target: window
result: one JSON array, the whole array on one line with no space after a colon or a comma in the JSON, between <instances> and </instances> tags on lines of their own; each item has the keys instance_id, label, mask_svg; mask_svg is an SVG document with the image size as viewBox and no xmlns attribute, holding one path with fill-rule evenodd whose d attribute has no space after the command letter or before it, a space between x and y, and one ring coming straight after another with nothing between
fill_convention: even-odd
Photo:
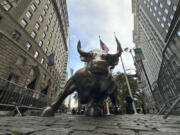
<instances>
[{"instance_id":1,"label":"window","mask_svg":"<svg viewBox=\"0 0 180 135\"><path fill-rule=\"evenodd\" d=\"M46 11L48 9L48 5L46 3L45 7Z\"/></svg>"},{"instance_id":2,"label":"window","mask_svg":"<svg viewBox=\"0 0 180 135\"><path fill-rule=\"evenodd\" d=\"M50 33L50 38L52 38L52 33Z\"/></svg>"},{"instance_id":3,"label":"window","mask_svg":"<svg viewBox=\"0 0 180 135\"><path fill-rule=\"evenodd\" d=\"M39 52L37 50L34 55L34 58L37 58L39 54Z\"/></svg>"},{"instance_id":4,"label":"window","mask_svg":"<svg viewBox=\"0 0 180 135\"><path fill-rule=\"evenodd\" d=\"M156 13L154 11L153 14L154 18L156 15Z\"/></svg>"},{"instance_id":5,"label":"window","mask_svg":"<svg viewBox=\"0 0 180 135\"><path fill-rule=\"evenodd\" d=\"M169 28L171 24L168 22L167 26L168 25Z\"/></svg>"},{"instance_id":6,"label":"window","mask_svg":"<svg viewBox=\"0 0 180 135\"><path fill-rule=\"evenodd\" d=\"M39 21L42 22L43 20L43 18L40 14Z\"/></svg>"},{"instance_id":7,"label":"window","mask_svg":"<svg viewBox=\"0 0 180 135\"><path fill-rule=\"evenodd\" d=\"M160 8L163 8L163 4L161 2L160 4Z\"/></svg>"},{"instance_id":8,"label":"window","mask_svg":"<svg viewBox=\"0 0 180 135\"><path fill-rule=\"evenodd\" d=\"M153 6L153 2L151 0L151 6Z\"/></svg>"},{"instance_id":9,"label":"window","mask_svg":"<svg viewBox=\"0 0 180 135\"><path fill-rule=\"evenodd\" d=\"M177 7L175 4L173 7L173 11L176 11Z\"/></svg>"},{"instance_id":10,"label":"window","mask_svg":"<svg viewBox=\"0 0 180 135\"><path fill-rule=\"evenodd\" d=\"M32 16L32 13L29 11L26 12L26 16L29 20Z\"/></svg>"},{"instance_id":11,"label":"window","mask_svg":"<svg viewBox=\"0 0 180 135\"><path fill-rule=\"evenodd\" d=\"M50 19L48 19L48 26L51 22Z\"/></svg>"},{"instance_id":12,"label":"window","mask_svg":"<svg viewBox=\"0 0 180 135\"><path fill-rule=\"evenodd\" d=\"M173 20L173 15L170 15L170 19Z\"/></svg>"},{"instance_id":13,"label":"window","mask_svg":"<svg viewBox=\"0 0 180 135\"><path fill-rule=\"evenodd\" d=\"M45 30L48 31L48 26L47 27L46 25Z\"/></svg>"},{"instance_id":14,"label":"window","mask_svg":"<svg viewBox=\"0 0 180 135\"><path fill-rule=\"evenodd\" d=\"M152 12L152 9L150 7L150 12Z\"/></svg>"},{"instance_id":15,"label":"window","mask_svg":"<svg viewBox=\"0 0 180 135\"><path fill-rule=\"evenodd\" d=\"M40 27L39 23L38 22L37 24L36 22L35 27L38 31Z\"/></svg>"},{"instance_id":16,"label":"window","mask_svg":"<svg viewBox=\"0 0 180 135\"><path fill-rule=\"evenodd\" d=\"M167 5L170 6L171 4L171 0L167 0Z\"/></svg>"},{"instance_id":17,"label":"window","mask_svg":"<svg viewBox=\"0 0 180 135\"><path fill-rule=\"evenodd\" d=\"M48 39L47 45L49 46L50 42Z\"/></svg>"},{"instance_id":18,"label":"window","mask_svg":"<svg viewBox=\"0 0 180 135\"><path fill-rule=\"evenodd\" d=\"M44 52L47 53L47 49L46 47Z\"/></svg>"},{"instance_id":19,"label":"window","mask_svg":"<svg viewBox=\"0 0 180 135\"><path fill-rule=\"evenodd\" d=\"M3 8L7 11L9 11L12 7L12 6L9 2L8 0L5 0L0 3Z\"/></svg>"},{"instance_id":20,"label":"window","mask_svg":"<svg viewBox=\"0 0 180 135\"><path fill-rule=\"evenodd\" d=\"M144 1L144 4L146 4L146 1Z\"/></svg>"},{"instance_id":21,"label":"window","mask_svg":"<svg viewBox=\"0 0 180 135\"><path fill-rule=\"evenodd\" d=\"M167 14L168 14L168 10L166 9L163 11Z\"/></svg>"},{"instance_id":22,"label":"window","mask_svg":"<svg viewBox=\"0 0 180 135\"><path fill-rule=\"evenodd\" d=\"M156 3L158 3L158 0L155 0Z\"/></svg>"},{"instance_id":23,"label":"window","mask_svg":"<svg viewBox=\"0 0 180 135\"><path fill-rule=\"evenodd\" d=\"M31 45L28 41L25 46L25 48L28 52L30 50L31 46Z\"/></svg>"},{"instance_id":24,"label":"window","mask_svg":"<svg viewBox=\"0 0 180 135\"><path fill-rule=\"evenodd\" d=\"M43 32L42 37L44 40L46 35L46 34Z\"/></svg>"},{"instance_id":25,"label":"window","mask_svg":"<svg viewBox=\"0 0 180 135\"><path fill-rule=\"evenodd\" d=\"M164 28L164 24L162 23L161 22L161 27Z\"/></svg>"},{"instance_id":26,"label":"window","mask_svg":"<svg viewBox=\"0 0 180 135\"><path fill-rule=\"evenodd\" d=\"M20 24L24 29L26 27L27 23L25 20L26 19L22 19L20 23Z\"/></svg>"},{"instance_id":27,"label":"window","mask_svg":"<svg viewBox=\"0 0 180 135\"><path fill-rule=\"evenodd\" d=\"M180 31L178 31L177 34L180 38Z\"/></svg>"},{"instance_id":28,"label":"window","mask_svg":"<svg viewBox=\"0 0 180 135\"><path fill-rule=\"evenodd\" d=\"M11 35L13 39L17 41L21 36L21 35L18 31L14 31L14 33L13 31Z\"/></svg>"},{"instance_id":29,"label":"window","mask_svg":"<svg viewBox=\"0 0 180 135\"><path fill-rule=\"evenodd\" d=\"M155 5L154 10L157 11L157 7Z\"/></svg>"},{"instance_id":30,"label":"window","mask_svg":"<svg viewBox=\"0 0 180 135\"><path fill-rule=\"evenodd\" d=\"M43 43L42 41L39 41L39 46L42 47Z\"/></svg>"},{"instance_id":31,"label":"window","mask_svg":"<svg viewBox=\"0 0 180 135\"><path fill-rule=\"evenodd\" d=\"M41 64L45 63L44 62L44 58L41 59Z\"/></svg>"},{"instance_id":32,"label":"window","mask_svg":"<svg viewBox=\"0 0 180 135\"><path fill-rule=\"evenodd\" d=\"M46 14L46 10L45 12L44 8L42 14L45 15Z\"/></svg>"},{"instance_id":33,"label":"window","mask_svg":"<svg viewBox=\"0 0 180 135\"><path fill-rule=\"evenodd\" d=\"M149 8L149 4L147 4L148 9Z\"/></svg>"},{"instance_id":34,"label":"window","mask_svg":"<svg viewBox=\"0 0 180 135\"><path fill-rule=\"evenodd\" d=\"M164 15L162 19L165 23L166 20L166 17Z\"/></svg>"},{"instance_id":35,"label":"window","mask_svg":"<svg viewBox=\"0 0 180 135\"><path fill-rule=\"evenodd\" d=\"M36 9L36 7L34 3L31 5L32 12L33 11L37 10Z\"/></svg>"},{"instance_id":36,"label":"window","mask_svg":"<svg viewBox=\"0 0 180 135\"><path fill-rule=\"evenodd\" d=\"M31 37L34 38L35 38L36 34L33 30L31 33Z\"/></svg>"},{"instance_id":37,"label":"window","mask_svg":"<svg viewBox=\"0 0 180 135\"><path fill-rule=\"evenodd\" d=\"M161 12L159 11L158 12L158 13L161 17Z\"/></svg>"},{"instance_id":38,"label":"window","mask_svg":"<svg viewBox=\"0 0 180 135\"><path fill-rule=\"evenodd\" d=\"M40 4L40 0L35 0L35 2L39 5Z\"/></svg>"},{"instance_id":39,"label":"window","mask_svg":"<svg viewBox=\"0 0 180 135\"><path fill-rule=\"evenodd\" d=\"M48 0L48 4L50 4L50 0Z\"/></svg>"},{"instance_id":40,"label":"window","mask_svg":"<svg viewBox=\"0 0 180 135\"><path fill-rule=\"evenodd\" d=\"M42 78L43 78L44 81L46 79L46 75L44 73Z\"/></svg>"},{"instance_id":41,"label":"window","mask_svg":"<svg viewBox=\"0 0 180 135\"><path fill-rule=\"evenodd\" d=\"M167 28L166 30L165 30L167 34L168 32Z\"/></svg>"}]
</instances>

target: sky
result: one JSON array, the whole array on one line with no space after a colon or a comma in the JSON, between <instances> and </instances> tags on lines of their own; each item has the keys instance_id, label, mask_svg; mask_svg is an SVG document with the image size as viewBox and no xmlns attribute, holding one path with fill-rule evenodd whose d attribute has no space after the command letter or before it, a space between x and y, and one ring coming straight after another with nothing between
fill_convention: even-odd
<instances>
[{"instance_id":1,"label":"sky","mask_svg":"<svg viewBox=\"0 0 180 135\"><path fill-rule=\"evenodd\" d=\"M131 8L131 0L67 0L68 12L70 28L69 30L70 34L70 68L74 69L74 72L83 67L84 63L80 61L79 55L77 51L77 43L79 39L81 41L82 49L85 51L89 51L93 49L100 49L99 36L101 36L101 40L107 45L109 49L109 53L116 53L117 45L114 38L114 31L119 40L123 49L128 47L129 49L134 47L132 40L133 20L133 16ZM127 52L122 52L122 58L126 69L128 74L135 74L134 70L128 70L131 69L135 69L131 55ZM119 61L119 64L115 68L113 72L115 73L118 71L123 72L122 63Z\"/></svg>"},{"instance_id":2,"label":"sky","mask_svg":"<svg viewBox=\"0 0 180 135\"><path fill-rule=\"evenodd\" d=\"M82 49L85 51L89 51L93 49L100 49L99 36L101 36L102 41L107 45L109 49L109 53L116 53L117 45L114 38L114 31L119 40L123 49L127 47L131 48L135 47L132 41L133 20L133 16L131 8L131 0L67 0L68 12L69 21L70 27L69 31L70 33L70 67L75 71L84 66L84 63L80 61L79 55L77 51L77 43L79 39L81 41ZM133 64L133 60L129 52L123 52L122 56L125 67L126 70L131 73L134 70L127 70L130 69L135 69ZM119 64L114 68L114 73L118 71L123 72L122 65L119 60Z\"/></svg>"}]
</instances>

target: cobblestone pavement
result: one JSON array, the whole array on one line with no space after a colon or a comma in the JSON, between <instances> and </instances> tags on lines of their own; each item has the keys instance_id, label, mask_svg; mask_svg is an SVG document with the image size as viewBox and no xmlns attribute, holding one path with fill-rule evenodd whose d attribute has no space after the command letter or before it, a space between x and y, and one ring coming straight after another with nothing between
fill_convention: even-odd
<instances>
[{"instance_id":1,"label":"cobblestone pavement","mask_svg":"<svg viewBox=\"0 0 180 135\"><path fill-rule=\"evenodd\" d=\"M144 115L140 114L136 115L113 115L101 117L87 117L83 115L58 114L54 117L47 118L41 117L32 116L18 117L0 117L0 135L180 135L180 116L171 116L164 120L162 116L152 115Z\"/></svg>"}]
</instances>

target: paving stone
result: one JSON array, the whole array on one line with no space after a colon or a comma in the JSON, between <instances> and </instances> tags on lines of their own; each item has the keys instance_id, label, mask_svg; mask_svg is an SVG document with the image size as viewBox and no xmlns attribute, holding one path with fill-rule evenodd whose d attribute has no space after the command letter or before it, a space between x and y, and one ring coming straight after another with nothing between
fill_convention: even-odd
<instances>
[{"instance_id":1,"label":"paving stone","mask_svg":"<svg viewBox=\"0 0 180 135\"><path fill-rule=\"evenodd\" d=\"M12 132L5 130L0 130L0 135L11 135Z\"/></svg>"},{"instance_id":2,"label":"paving stone","mask_svg":"<svg viewBox=\"0 0 180 135\"><path fill-rule=\"evenodd\" d=\"M99 128L95 130L96 133L94 134L99 133L104 133L110 135L135 135L135 132L131 130L117 129L116 130L112 129Z\"/></svg>"},{"instance_id":3,"label":"paving stone","mask_svg":"<svg viewBox=\"0 0 180 135\"><path fill-rule=\"evenodd\" d=\"M153 128L146 127L142 125L143 126L139 125L120 125L119 128L124 129L138 130L147 131L151 131L152 129Z\"/></svg>"},{"instance_id":4,"label":"paving stone","mask_svg":"<svg viewBox=\"0 0 180 135\"><path fill-rule=\"evenodd\" d=\"M54 117L47 118L34 116L16 117L0 117L0 134L9 134L13 135L13 132L21 134L40 135L78 135L76 134L83 135L92 135L90 134L97 135L176 135L180 135L180 117L169 117L165 121L162 116L154 115L113 115L102 117L87 117L83 115L58 114Z\"/></svg>"},{"instance_id":5,"label":"paving stone","mask_svg":"<svg viewBox=\"0 0 180 135\"><path fill-rule=\"evenodd\" d=\"M63 133L58 131L54 131L44 130L45 131L41 131L35 132L29 135L70 135L67 133Z\"/></svg>"},{"instance_id":6,"label":"paving stone","mask_svg":"<svg viewBox=\"0 0 180 135\"><path fill-rule=\"evenodd\" d=\"M163 128L157 128L158 131L163 132L171 132L174 133L172 132L180 133L180 129L178 128L171 128L165 127Z\"/></svg>"},{"instance_id":7,"label":"paving stone","mask_svg":"<svg viewBox=\"0 0 180 135\"><path fill-rule=\"evenodd\" d=\"M166 133L158 132L154 131L156 132L139 132L139 135L179 135L179 133L171 133L173 132Z\"/></svg>"},{"instance_id":8,"label":"paving stone","mask_svg":"<svg viewBox=\"0 0 180 135\"><path fill-rule=\"evenodd\" d=\"M70 128L73 130L77 130L86 131L92 131L97 127L90 125L76 125Z\"/></svg>"},{"instance_id":9,"label":"paving stone","mask_svg":"<svg viewBox=\"0 0 180 135\"><path fill-rule=\"evenodd\" d=\"M98 133L89 132L81 131L76 131L70 134L73 135L106 135L108 134Z\"/></svg>"}]
</instances>

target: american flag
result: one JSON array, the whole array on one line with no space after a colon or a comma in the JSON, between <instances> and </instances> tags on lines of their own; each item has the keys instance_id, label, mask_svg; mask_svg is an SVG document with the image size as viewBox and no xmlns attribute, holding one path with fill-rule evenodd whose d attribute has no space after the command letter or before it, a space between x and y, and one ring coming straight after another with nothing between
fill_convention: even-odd
<instances>
[{"instance_id":1,"label":"american flag","mask_svg":"<svg viewBox=\"0 0 180 135\"><path fill-rule=\"evenodd\" d=\"M106 51L107 53L109 50L107 46L106 46L104 42L102 42L101 38L100 41L100 45L101 49Z\"/></svg>"}]
</instances>

